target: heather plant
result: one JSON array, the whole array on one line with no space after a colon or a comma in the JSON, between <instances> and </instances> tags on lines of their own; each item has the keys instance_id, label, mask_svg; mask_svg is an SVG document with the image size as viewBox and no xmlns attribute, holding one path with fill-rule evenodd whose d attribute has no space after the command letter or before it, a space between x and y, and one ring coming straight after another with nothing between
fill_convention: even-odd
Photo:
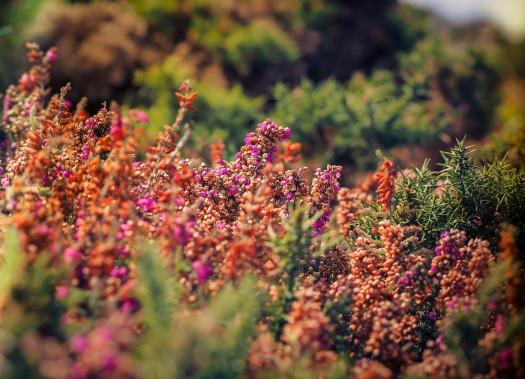
<instances>
[{"instance_id":1,"label":"heather plant","mask_svg":"<svg viewBox=\"0 0 525 379\"><path fill-rule=\"evenodd\" d=\"M394 161L384 159L376 171L354 188L340 188L343 167L334 165L313 169L301 166L299 142L290 142L292 130L267 118L246 134L238 152L228 157L220 144L211 149L213 159L201 155L187 142L194 131L188 119L201 97L186 81L176 89L177 112L142 155L135 134L149 115L138 109L125 109L113 103L90 114L82 102L73 107L66 99L69 85L53 96L48 89L51 67L58 57L56 48L42 51L34 44L28 44L31 67L3 96L0 195L0 372L7 377L41 378L332 377L394 377L411 374L432 377L496 377L523 369L524 292L521 222L523 211L523 173L499 159L491 163L476 161L462 142L443 156L443 170L416 169L399 172Z\"/></svg>"}]
</instances>

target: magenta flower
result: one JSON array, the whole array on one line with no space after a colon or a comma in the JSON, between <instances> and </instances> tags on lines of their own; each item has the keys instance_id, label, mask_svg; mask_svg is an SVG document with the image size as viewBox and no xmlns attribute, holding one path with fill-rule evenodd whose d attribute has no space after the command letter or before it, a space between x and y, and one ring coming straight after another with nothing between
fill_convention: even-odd
<instances>
[{"instance_id":1,"label":"magenta flower","mask_svg":"<svg viewBox=\"0 0 525 379\"><path fill-rule=\"evenodd\" d=\"M78 335L73 335L70 340L70 347L72 351L76 353L80 353L84 352L87 348L88 347L88 343L85 337L81 335L77 334Z\"/></svg>"},{"instance_id":2,"label":"magenta flower","mask_svg":"<svg viewBox=\"0 0 525 379\"><path fill-rule=\"evenodd\" d=\"M5 188L9 187L10 183L8 178L7 177L3 177L0 182L1 186L4 188Z\"/></svg>"},{"instance_id":3,"label":"magenta flower","mask_svg":"<svg viewBox=\"0 0 525 379\"><path fill-rule=\"evenodd\" d=\"M66 263L74 263L78 262L82 260L82 254L78 249L71 247L69 247L65 249L63 258Z\"/></svg>"},{"instance_id":4,"label":"magenta flower","mask_svg":"<svg viewBox=\"0 0 525 379\"><path fill-rule=\"evenodd\" d=\"M175 224L173 230L173 235L179 244L184 245L189 241L192 235L191 229L193 226L193 222L189 221L190 222L185 222L180 218L179 218L175 220Z\"/></svg>"},{"instance_id":5,"label":"magenta flower","mask_svg":"<svg viewBox=\"0 0 525 379\"><path fill-rule=\"evenodd\" d=\"M156 201L150 197L147 196L143 198L138 200L137 204L139 208L145 212L149 213L153 211L156 205Z\"/></svg>"},{"instance_id":6,"label":"magenta flower","mask_svg":"<svg viewBox=\"0 0 525 379\"><path fill-rule=\"evenodd\" d=\"M146 123L149 122L149 115L146 113L142 111L138 110L135 115L136 115L137 120L142 123Z\"/></svg>"},{"instance_id":7,"label":"magenta flower","mask_svg":"<svg viewBox=\"0 0 525 379\"><path fill-rule=\"evenodd\" d=\"M55 295L56 299L61 300L65 299L69 294L69 288L65 286L57 286L55 291Z\"/></svg>"},{"instance_id":8,"label":"magenta flower","mask_svg":"<svg viewBox=\"0 0 525 379\"><path fill-rule=\"evenodd\" d=\"M90 152L89 146L86 144L84 144L82 148L81 155L81 159L85 161L88 160Z\"/></svg>"},{"instance_id":9,"label":"magenta flower","mask_svg":"<svg viewBox=\"0 0 525 379\"><path fill-rule=\"evenodd\" d=\"M204 284L209 277L210 277L213 272L209 265L198 260L192 263L192 267L197 277L197 280L200 285Z\"/></svg>"},{"instance_id":10,"label":"magenta flower","mask_svg":"<svg viewBox=\"0 0 525 379\"><path fill-rule=\"evenodd\" d=\"M56 47L51 47L46 53L46 57L50 62L54 62L58 60L58 56L57 51L58 53L58 48Z\"/></svg>"}]
</instances>

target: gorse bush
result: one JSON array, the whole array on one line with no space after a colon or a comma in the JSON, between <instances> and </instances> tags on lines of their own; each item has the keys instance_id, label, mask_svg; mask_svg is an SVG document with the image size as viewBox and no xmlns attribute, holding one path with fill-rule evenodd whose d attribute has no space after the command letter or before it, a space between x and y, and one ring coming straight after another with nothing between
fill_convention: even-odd
<instances>
[{"instance_id":1,"label":"gorse bush","mask_svg":"<svg viewBox=\"0 0 525 379\"><path fill-rule=\"evenodd\" d=\"M522 172L509 166L504 160L496 160L488 164L481 165L475 162L470 152L463 142L458 142L457 146L449 152L443 154L442 170L437 172L429 170L427 161L421 169L415 170L414 175L399 180L399 188L394 197L395 210L392 217L402 224L419 224L428 236L436 236L439 231L454 228L459 228L469 233L489 241L495 246L497 242L498 226L505 222L510 222L518 225L525 216L525 178ZM436 243L431 238L429 243Z\"/></svg>"},{"instance_id":2,"label":"gorse bush","mask_svg":"<svg viewBox=\"0 0 525 379\"><path fill-rule=\"evenodd\" d=\"M475 124L477 128L468 129L482 134L490 128L493 110L497 102L497 96L492 89L497 81L496 69L474 49L463 51L429 37L420 41L411 52L400 55L398 71L376 70L368 76L358 72L346 83L331 79L318 83L304 79L296 88L280 83L275 85L270 102L249 96L238 86L228 88L214 69L199 75L179 54L172 56L162 63L138 74L137 81L143 88L145 103L151 103L150 111L157 126L175 117L175 104L171 94L185 77L191 77L202 83L197 87L201 95L198 110L194 117L197 124L196 131L200 137L212 142L221 139L228 142L230 151L247 131L246 127L265 111L274 119L293 128L298 140L303 143L305 157L321 162L334 162L359 170L371 170L377 163L375 149L384 151L407 144L433 145L437 139L447 141L453 136L462 137L467 125Z\"/></svg>"},{"instance_id":3,"label":"gorse bush","mask_svg":"<svg viewBox=\"0 0 525 379\"><path fill-rule=\"evenodd\" d=\"M137 146L136 131L149 117L138 109L123 110L115 103L89 115L82 102L73 107L65 98L69 88L48 97L49 72L58 50L41 51L32 43L28 46L31 67L3 96L1 127L0 230L0 370L5 378L95 378L358 377L502 377L523 374L525 325L521 219L525 201L523 174L500 159L488 164L476 161L462 142L445 154L442 171L432 171L427 167L399 172L393 162L385 158L375 173L354 188L340 188L343 167L332 165L311 170L300 166L300 143L289 141L292 131L268 119L246 134L242 146L231 158L224 155L224 145L211 146L208 158L186 144L193 130L186 120L189 111L200 103L187 81L176 92L179 111L142 156ZM320 117L331 119L332 115L319 111Z\"/></svg>"}]
</instances>

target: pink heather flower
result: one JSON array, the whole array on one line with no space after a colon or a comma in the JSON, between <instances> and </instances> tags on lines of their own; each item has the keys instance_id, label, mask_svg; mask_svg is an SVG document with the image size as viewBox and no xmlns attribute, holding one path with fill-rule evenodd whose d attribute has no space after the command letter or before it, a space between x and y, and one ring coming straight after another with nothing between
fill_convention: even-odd
<instances>
[{"instance_id":1,"label":"pink heather flower","mask_svg":"<svg viewBox=\"0 0 525 379\"><path fill-rule=\"evenodd\" d=\"M117 233L117 238L118 240L122 240L125 236L127 232L129 232L131 228L130 225L126 224L121 224Z\"/></svg>"},{"instance_id":2,"label":"pink heather flower","mask_svg":"<svg viewBox=\"0 0 525 379\"><path fill-rule=\"evenodd\" d=\"M110 130L112 137L116 140L121 140L124 136L124 125L121 117L117 117L115 121L113 123Z\"/></svg>"},{"instance_id":3,"label":"pink heather flower","mask_svg":"<svg viewBox=\"0 0 525 379\"><path fill-rule=\"evenodd\" d=\"M110 276L116 278L122 278L126 276L128 271L126 267L113 267L113 268L110 273Z\"/></svg>"},{"instance_id":4,"label":"pink heather flower","mask_svg":"<svg viewBox=\"0 0 525 379\"><path fill-rule=\"evenodd\" d=\"M287 128L284 128L283 139L286 140L290 138L291 136L291 129L289 127L285 127Z\"/></svg>"},{"instance_id":5,"label":"pink heather flower","mask_svg":"<svg viewBox=\"0 0 525 379\"><path fill-rule=\"evenodd\" d=\"M85 337L81 335L77 334L78 335L73 335L70 340L70 347L72 351L76 353L80 353L84 352L87 348L88 347L88 343Z\"/></svg>"},{"instance_id":6,"label":"pink heather flower","mask_svg":"<svg viewBox=\"0 0 525 379\"><path fill-rule=\"evenodd\" d=\"M1 186L4 188L5 188L9 187L10 183L8 178L7 177L3 177L0 182Z\"/></svg>"},{"instance_id":7,"label":"pink heather flower","mask_svg":"<svg viewBox=\"0 0 525 379\"><path fill-rule=\"evenodd\" d=\"M143 198L138 200L137 204L143 211L148 212L148 213L153 211L153 210L156 205L156 201L153 199L149 197L145 197Z\"/></svg>"},{"instance_id":8,"label":"pink heather flower","mask_svg":"<svg viewBox=\"0 0 525 379\"><path fill-rule=\"evenodd\" d=\"M69 263L73 263L81 261L82 257L82 253L77 249L72 247L69 247L65 249L64 254L64 258L65 262Z\"/></svg>"},{"instance_id":9,"label":"pink heather flower","mask_svg":"<svg viewBox=\"0 0 525 379\"><path fill-rule=\"evenodd\" d=\"M193 222L185 222L180 218L179 218L175 220L175 225L173 229L173 234L174 238L178 241L179 244L184 245L188 242L192 235L191 231L190 230L193 226Z\"/></svg>"},{"instance_id":10,"label":"pink heather flower","mask_svg":"<svg viewBox=\"0 0 525 379\"><path fill-rule=\"evenodd\" d=\"M94 118L91 118L87 119L84 125L84 128L88 130L90 130L94 127L95 123L95 119Z\"/></svg>"},{"instance_id":11,"label":"pink heather flower","mask_svg":"<svg viewBox=\"0 0 525 379\"><path fill-rule=\"evenodd\" d=\"M95 335L98 337L97 340L101 340L99 341L105 344L113 340L115 333L113 329L111 327L107 326L102 326L96 330L97 334Z\"/></svg>"},{"instance_id":12,"label":"pink heather flower","mask_svg":"<svg viewBox=\"0 0 525 379\"><path fill-rule=\"evenodd\" d=\"M502 315L498 315L495 324L495 331L497 336L499 336L503 333L505 326L505 319Z\"/></svg>"},{"instance_id":13,"label":"pink heather flower","mask_svg":"<svg viewBox=\"0 0 525 379\"><path fill-rule=\"evenodd\" d=\"M209 265L197 260L192 263L192 267L197 277L197 280L199 284L204 284L209 277L212 273L212 270Z\"/></svg>"},{"instance_id":14,"label":"pink heather flower","mask_svg":"<svg viewBox=\"0 0 525 379\"><path fill-rule=\"evenodd\" d=\"M108 355L103 358L102 369L103 371L110 372L114 371L117 367L117 358L115 354L112 354Z\"/></svg>"},{"instance_id":15,"label":"pink heather flower","mask_svg":"<svg viewBox=\"0 0 525 379\"><path fill-rule=\"evenodd\" d=\"M84 144L82 148L81 155L81 159L85 161L88 160L90 152L89 146L86 144Z\"/></svg>"},{"instance_id":16,"label":"pink heather flower","mask_svg":"<svg viewBox=\"0 0 525 379\"><path fill-rule=\"evenodd\" d=\"M132 299L127 299L122 302L121 307L120 309L124 312L133 312L139 308L138 302L136 300Z\"/></svg>"},{"instance_id":17,"label":"pink heather flower","mask_svg":"<svg viewBox=\"0 0 525 379\"><path fill-rule=\"evenodd\" d=\"M138 110L135 115L136 115L137 120L142 123L146 123L149 122L149 115L146 113L142 111Z\"/></svg>"},{"instance_id":18,"label":"pink heather flower","mask_svg":"<svg viewBox=\"0 0 525 379\"><path fill-rule=\"evenodd\" d=\"M68 296L69 292L69 288L65 286L57 286L56 288L55 295L56 299L61 300L65 299Z\"/></svg>"},{"instance_id":19,"label":"pink heather flower","mask_svg":"<svg viewBox=\"0 0 525 379\"><path fill-rule=\"evenodd\" d=\"M238 189L235 185L231 185L229 188L229 194L232 195L236 195L238 193Z\"/></svg>"},{"instance_id":20,"label":"pink heather flower","mask_svg":"<svg viewBox=\"0 0 525 379\"><path fill-rule=\"evenodd\" d=\"M57 47L51 47L46 53L46 58L51 62L55 62L58 58L58 53L57 55L58 49Z\"/></svg>"}]
</instances>

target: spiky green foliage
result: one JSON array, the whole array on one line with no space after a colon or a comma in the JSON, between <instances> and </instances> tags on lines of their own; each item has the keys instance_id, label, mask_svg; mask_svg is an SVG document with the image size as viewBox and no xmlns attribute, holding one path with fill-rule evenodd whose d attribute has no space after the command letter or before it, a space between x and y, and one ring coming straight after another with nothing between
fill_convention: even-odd
<instances>
[{"instance_id":1,"label":"spiky green foliage","mask_svg":"<svg viewBox=\"0 0 525 379\"><path fill-rule=\"evenodd\" d=\"M407 84L398 86L394 75L388 71L378 70L369 77L357 73L348 83L344 84L331 80L315 85L308 81L303 81L299 87L292 89L280 84L275 88L274 95L276 102L272 117L280 122L293 127L302 141L310 141L304 145L315 149L305 153L317 156L325 161L336 162L353 166L359 169L371 169L376 163L374 152L377 148L386 149L405 143L421 142L434 138L448 127L444 106L440 109L428 110L428 94L417 88Z\"/></svg>"},{"instance_id":2,"label":"spiky green foliage","mask_svg":"<svg viewBox=\"0 0 525 379\"><path fill-rule=\"evenodd\" d=\"M506 161L497 159L490 163L477 162L473 157L473 149L466 146L464 141L458 141L457 145L448 152L443 153L442 169L436 172L429 169L427 161L420 169L414 169L414 175L403 177L397 181L397 188L393 203L393 219L400 223L421 226L423 233L423 239L428 246L434 245L440 232L454 228L465 230L471 237L479 237L490 241L494 247L497 241L498 227L503 221L519 225L525 216L525 178L522 172L509 166ZM518 236L523 237L523 228Z\"/></svg>"}]
</instances>

